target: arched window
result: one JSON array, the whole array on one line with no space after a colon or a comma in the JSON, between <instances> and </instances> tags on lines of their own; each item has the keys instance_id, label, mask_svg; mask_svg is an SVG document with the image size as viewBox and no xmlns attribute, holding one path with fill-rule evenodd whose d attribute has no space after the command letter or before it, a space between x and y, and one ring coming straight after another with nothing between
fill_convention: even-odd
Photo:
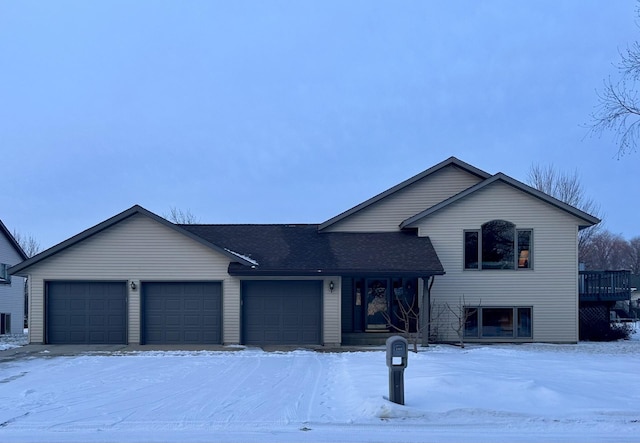
<instances>
[{"instance_id":1,"label":"arched window","mask_svg":"<svg viewBox=\"0 0 640 443\"><path fill-rule=\"evenodd\" d=\"M492 220L482 225L482 269L515 269L514 257L515 253L514 241L515 233L515 225L510 222L502 220Z\"/></svg>"}]
</instances>

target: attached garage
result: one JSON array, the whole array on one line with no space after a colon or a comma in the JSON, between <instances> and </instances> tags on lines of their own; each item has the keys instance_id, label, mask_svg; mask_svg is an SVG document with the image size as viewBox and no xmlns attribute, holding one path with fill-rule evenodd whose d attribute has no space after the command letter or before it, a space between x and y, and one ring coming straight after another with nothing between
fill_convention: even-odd
<instances>
[{"instance_id":1,"label":"attached garage","mask_svg":"<svg viewBox=\"0 0 640 443\"><path fill-rule=\"evenodd\" d=\"M103 282L51 281L46 283L46 342L50 344L127 344L127 308L126 300L127 288L125 282Z\"/></svg>"},{"instance_id":2,"label":"attached garage","mask_svg":"<svg viewBox=\"0 0 640 443\"><path fill-rule=\"evenodd\" d=\"M321 344L322 306L322 281L245 281L242 285L242 305L243 343L249 345L296 345Z\"/></svg>"},{"instance_id":3,"label":"attached garage","mask_svg":"<svg viewBox=\"0 0 640 443\"><path fill-rule=\"evenodd\" d=\"M142 316L143 344L221 344L222 292L222 286L220 282L146 282L142 285Z\"/></svg>"}]
</instances>

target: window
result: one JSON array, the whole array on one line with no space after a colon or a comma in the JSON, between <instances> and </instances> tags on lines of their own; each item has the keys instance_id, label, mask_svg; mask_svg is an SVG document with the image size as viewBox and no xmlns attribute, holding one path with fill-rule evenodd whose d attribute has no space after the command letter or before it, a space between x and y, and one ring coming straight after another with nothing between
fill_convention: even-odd
<instances>
[{"instance_id":1,"label":"window","mask_svg":"<svg viewBox=\"0 0 640 443\"><path fill-rule=\"evenodd\" d=\"M530 268L531 260L531 244L532 230L517 230L517 240L518 262L518 268Z\"/></svg>"},{"instance_id":2,"label":"window","mask_svg":"<svg viewBox=\"0 0 640 443\"><path fill-rule=\"evenodd\" d=\"M0 284L6 283L10 283L11 281L11 277L9 273L8 272L10 265L2 263L0 263Z\"/></svg>"},{"instance_id":3,"label":"window","mask_svg":"<svg viewBox=\"0 0 640 443\"><path fill-rule=\"evenodd\" d=\"M468 338L532 338L532 308L528 307L487 307L471 308L466 308L467 318L465 323L464 336Z\"/></svg>"},{"instance_id":4,"label":"window","mask_svg":"<svg viewBox=\"0 0 640 443\"><path fill-rule=\"evenodd\" d=\"M0 313L0 334L10 334L11 332L11 315L8 313Z\"/></svg>"},{"instance_id":5,"label":"window","mask_svg":"<svg viewBox=\"0 0 640 443\"><path fill-rule=\"evenodd\" d=\"M465 231L465 248L464 252L465 262L465 269L478 269L479 259L479 248L478 231Z\"/></svg>"},{"instance_id":6,"label":"window","mask_svg":"<svg viewBox=\"0 0 640 443\"><path fill-rule=\"evenodd\" d=\"M482 225L482 269L514 269L514 237L515 225L509 222L501 220L493 220Z\"/></svg>"},{"instance_id":7,"label":"window","mask_svg":"<svg viewBox=\"0 0 640 443\"><path fill-rule=\"evenodd\" d=\"M532 267L532 229L517 229L513 223L502 220L492 220L482 225L481 230L464 230L464 269L528 269Z\"/></svg>"}]
</instances>

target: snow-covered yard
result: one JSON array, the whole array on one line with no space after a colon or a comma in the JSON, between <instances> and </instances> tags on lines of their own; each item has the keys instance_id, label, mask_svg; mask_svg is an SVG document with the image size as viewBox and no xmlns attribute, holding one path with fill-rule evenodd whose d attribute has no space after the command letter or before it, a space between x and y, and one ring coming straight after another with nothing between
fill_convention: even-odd
<instances>
[{"instance_id":1,"label":"snow-covered yard","mask_svg":"<svg viewBox=\"0 0 640 443\"><path fill-rule=\"evenodd\" d=\"M20 441L59 442L93 442L324 441L403 442L484 441L618 441L640 441L640 339L611 343L582 343L578 345L516 345L470 346L464 350L450 346L432 346L410 355L405 377L405 407L388 402L388 376L384 351L328 353L305 351L270 353L250 348L234 352L148 352L18 359L0 365L0 440L4 443Z\"/></svg>"}]
</instances>

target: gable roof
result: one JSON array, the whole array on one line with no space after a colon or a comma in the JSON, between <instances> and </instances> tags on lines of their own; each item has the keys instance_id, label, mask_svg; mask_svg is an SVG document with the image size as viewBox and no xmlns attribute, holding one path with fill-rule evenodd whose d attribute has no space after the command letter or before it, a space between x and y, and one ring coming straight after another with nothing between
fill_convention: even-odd
<instances>
[{"instance_id":1,"label":"gable roof","mask_svg":"<svg viewBox=\"0 0 640 443\"><path fill-rule=\"evenodd\" d=\"M143 215L188 237L234 260L250 265L252 263L214 244L210 243L204 239L161 217L149 211L138 205L134 206L70 238L10 268L9 272L15 274L60 252L77 244L86 239L103 231L124 220L137 214Z\"/></svg>"},{"instance_id":2,"label":"gable roof","mask_svg":"<svg viewBox=\"0 0 640 443\"><path fill-rule=\"evenodd\" d=\"M416 175L383 192L348 210L320 224L318 228L322 230L367 207L401 190L406 188L416 182L448 166L456 166L480 178L487 179L492 175L460 160L453 156Z\"/></svg>"},{"instance_id":3,"label":"gable roof","mask_svg":"<svg viewBox=\"0 0 640 443\"><path fill-rule=\"evenodd\" d=\"M9 243L15 250L24 261L28 258L26 254L22 248L8 229L0 219L0 231L6 238Z\"/></svg>"},{"instance_id":4,"label":"gable roof","mask_svg":"<svg viewBox=\"0 0 640 443\"><path fill-rule=\"evenodd\" d=\"M517 189L543 201L580 219L585 223L578 226L581 229L594 225L600 222L598 218L565 203L514 179L502 173L498 173L493 176L429 208L407 219L400 224L400 228L412 228L416 222L472 194L498 181L505 183Z\"/></svg>"},{"instance_id":5,"label":"gable roof","mask_svg":"<svg viewBox=\"0 0 640 443\"><path fill-rule=\"evenodd\" d=\"M428 237L419 237L414 233L401 231L381 233L322 233L318 231L318 225L181 225L182 228L254 263L249 265L232 262L229 266L229 275L285 275L289 276L302 275L348 275L352 274L414 276L443 275L444 270Z\"/></svg>"}]
</instances>

